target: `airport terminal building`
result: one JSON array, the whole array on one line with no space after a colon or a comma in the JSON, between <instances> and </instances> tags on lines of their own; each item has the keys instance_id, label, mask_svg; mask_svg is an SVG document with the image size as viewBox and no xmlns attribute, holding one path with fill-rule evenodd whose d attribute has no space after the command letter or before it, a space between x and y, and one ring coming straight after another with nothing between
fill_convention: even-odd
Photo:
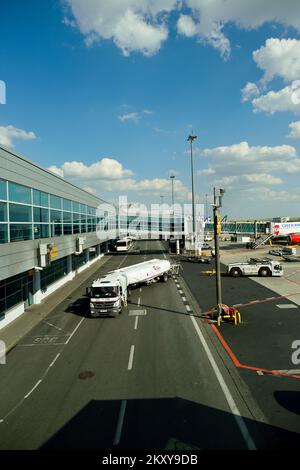
<instances>
[{"instance_id":1,"label":"airport terminal building","mask_svg":"<svg viewBox=\"0 0 300 470\"><path fill-rule=\"evenodd\" d=\"M87 267L108 251L108 242L111 238L112 230L116 228L116 217L106 217L100 233L96 231L97 223L101 222L97 216L96 210L104 201L86 191L79 188L50 172L7 149L0 147L0 329L22 314L32 304L39 303L46 297Z\"/></svg>"}]
</instances>

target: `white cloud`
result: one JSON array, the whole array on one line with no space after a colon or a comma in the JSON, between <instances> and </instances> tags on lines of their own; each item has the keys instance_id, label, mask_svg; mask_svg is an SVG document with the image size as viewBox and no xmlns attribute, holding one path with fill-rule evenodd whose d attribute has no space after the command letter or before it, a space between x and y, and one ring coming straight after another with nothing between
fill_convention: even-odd
<instances>
[{"instance_id":1,"label":"white cloud","mask_svg":"<svg viewBox=\"0 0 300 470\"><path fill-rule=\"evenodd\" d=\"M255 83L249 82L248 82L245 87L241 90L242 97L241 100L242 102L246 102L260 95L260 93L259 89Z\"/></svg>"},{"instance_id":2,"label":"white cloud","mask_svg":"<svg viewBox=\"0 0 300 470\"><path fill-rule=\"evenodd\" d=\"M248 200L252 200L253 202L262 201L266 202L267 201L273 201L282 202L286 204L291 202L295 202L300 200L300 194L294 191L277 190L275 191L265 187L266 186L260 186L258 187L245 189L243 194Z\"/></svg>"},{"instance_id":3,"label":"white cloud","mask_svg":"<svg viewBox=\"0 0 300 470\"><path fill-rule=\"evenodd\" d=\"M188 37L192 37L198 34L199 33L199 29L196 24L192 17L182 14L179 19L177 23L178 32L183 35Z\"/></svg>"},{"instance_id":4,"label":"white cloud","mask_svg":"<svg viewBox=\"0 0 300 470\"><path fill-rule=\"evenodd\" d=\"M299 139L300 137L300 121L295 121L297 122L291 122L289 125L289 127L291 130L290 134L286 137L297 139Z\"/></svg>"},{"instance_id":5,"label":"white cloud","mask_svg":"<svg viewBox=\"0 0 300 470\"><path fill-rule=\"evenodd\" d=\"M272 114L276 112L292 112L296 114L300 113L300 40L294 39L289 39L269 38L261 48L253 52L253 59L257 65L264 73L261 83L265 89L265 84L276 78L280 78L285 82L290 82L287 86L277 91L272 90L264 94L261 94L257 85L248 82L246 86L242 91L242 102L252 100L254 112L260 111Z\"/></svg>"},{"instance_id":6,"label":"white cloud","mask_svg":"<svg viewBox=\"0 0 300 470\"><path fill-rule=\"evenodd\" d=\"M253 52L253 58L259 68L264 71L264 81L269 82L275 77L279 77L288 82L293 80L300 79L300 40L294 39L288 39L270 38L266 40L265 45Z\"/></svg>"},{"instance_id":7,"label":"white cloud","mask_svg":"<svg viewBox=\"0 0 300 470\"><path fill-rule=\"evenodd\" d=\"M287 27L292 26L300 32L300 3L296 0L263 0L227 0L186 0L185 3L191 10L190 20L187 19L187 15L182 15L178 22L178 31L187 36L197 34L200 40L206 41L215 47L220 50L221 54L227 56L230 52L230 44L223 31L225 25L229 23L233 23L239 28L248 30L257 28L268 22L280 24Z\"/></svg>"},{"instance_id":8,"label":"white cloud","mask_svg":"<svg viewBox=\"0 0 300 470\"><path fill-rule=\"evenodd\" d=\"M111 0L107 1L97 0L66 0L76 21L77 26L85 38L87 44L91 44L100 39L112 39L116 45L120 48L125 56L128 56L131 52L136 51L140 52L147 56L155 54L160 48L162 44L168 37L168 30L164 16L176 8L179 0Z\"/></svg>"},{"instance_id":9,"label":"white cloud","mask_svg":"<svg viewBox=\"0 0 300 470\"><path fill-rule=\"evenodd\" d=\"M205 0L88 0L65 0L70 9L70 18L65 18L64 23L74 28L74 23L84 36L86 44L90 45L99 40L110 39L121 49L124 55L129 55L132 51L137 51L149 56L155 54L161 47L168 37L168 22L171 12L177 11L181 12L177 24L178 33L189 37L197 36L200 41L208 43L219 50L224 57L230 53L230 43L224 32L224 25L231 23L235 24L238 28L247 30L257 28L266 23L273 23L280 24L286 27L292 26L300 32L300 3L296 0L263 0Z\"/></svg>"},{"instance_id":10,"label":"white cloud","mask_svg":"<svg viewBox=\"0 0 300 470\"><path fill-rule=\"evenodd\" d=\"M117 194L123 194L128 192L135 193L140 195L153 196L157 197L161 194L171 195L171 187L170 178L163 178L145 179L137 180L133 178L133 171L124 169L122 164L116 160L107 158L102 159L89 165L77 161L65 162L60 168L54 165L49 167L48 170L68 180L81 187L92 194L96 194L101 197L104 192L113 192ZM177 199L188 199L188 190L179 178L174 179L174 189Z\"/></svg>"},{"instance_id":11,"label":"white cloud","mask_svg":"<svg viewBox=\"0 0 300 470\"><path fill-rule=\"evenodd\" d=\"M125 114L118 116L118 119L123 122L132 120L130 121L138 122L139 118L139 114L136 112L130 112L132 113Z\"/></svg>"},{"instance_id":12,"label":"white cloud","mask_svg":"<svg viewBox=\"0 0 300 470\"><path fill-rule=\"evenodd\" d=\"M172 130L163 129L156 127L153 128L153 129L156 133L167 136L173 135L177 132L176 131Z\"/></svg>"},{"instance_id":13,"label":"white cloud","mask_svg":"<svg viewBox=\"0 0 300 470\"><path fill-rule=\"evenodd\" d=\"M64 176L64 172L62 168L58 168L57 166L53 165L47 168L47 169L53 173L63 178Z\"/></svg>"},{"instance_id":14,"label":"white cloud","mask_svg":"<svg viewBox=\"0 0 300 470\"><path fill-rule=\"evenodd\" d=\"M148 109L145 109L143 110L144 114L148 115L152 115L153 113L153 111Z\"/></svg>"},{"instance_id":15,"label":"white cloud","mask_svg":"<svg viewBox=\"0 0 300 470\"><path fill-rule=\"evenodd\" d=\"M294 91L291 86L287 86L282 89L276 92L274 91L270 91L266 94L253 99L252 103L255 112L260 111L272 114L276 112L290 111L296 114L300 113L300 104L296 104L293 98Z\"/></svg>"},{"instance_id":16,"label":"white cloud","mask_svg":"<svg viewBox=\"0 0 300 470\"><path fill-rule=\"evenodd\" d=\"M0 126L0 145L3 145L9 148L13 148L14 146L14 141L19 139L20 140L33 140L37 138L34 132L28 132L24 130L13 127L15 126L10 125L6 127L4 127Z\"/></svg>"},{"instance_id":17,"label":"white cloud","mask_svg":"<svg viewBox=\"0 0 300 470\"><path fill-rule=\"evenodd\" d=\"M273 146L250 146L246 141L229 146L219 147L204 150L202 155L206 157L208 161L208 168L200 172L201 176L204 177L209 186L218 186L225 187L231 195L233 205L238 205L239 201L249 199L253 193L253 201L257 193L258 199L262 194L260 190L261 186L265 189L263 193L266 201L275 199L274 194L276 194L276 200L287 201L284 197L284 193L279 186L289 182L288 175L300 173L300 160L294 147L289 145ZM279 187L279 190L275 190L271 191L266 188ZM288 199L295 201L296 198Z\"/></svg>"},{"instance_id":18,"label":"white cloud","mask_svg":"<svg viewBox=\"0 0 300 470\"><path fill-rule=\"evenodd\" d=\"M117 180L130 177L133 175L132 171L124 169L121 163L114 159L106 158L102 158L102 159L90 165L87 165L82 162L75 161L69 162L65 162L60 168L56 166L52 166L47 169L63 177L67 178L85 180L83 181L92 180L104 179L113 180Z\"/></svg>"}]
</instances>

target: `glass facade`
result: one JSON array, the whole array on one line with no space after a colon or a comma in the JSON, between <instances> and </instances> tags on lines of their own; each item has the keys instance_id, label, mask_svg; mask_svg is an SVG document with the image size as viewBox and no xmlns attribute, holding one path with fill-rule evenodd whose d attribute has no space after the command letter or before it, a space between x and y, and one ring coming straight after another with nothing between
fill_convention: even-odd
<instances>
[{"instance_id":1,"label":"glass facade","mask_svg":"<svg viewBox=\"0 0 300 470\"><path fill-rule=\"evenodd\" d=\"M41 288L42 292L46 290L48 286L60 279L66 275L67 275L67 259L65 256L64 258L54 261L51 262L51 265L45 268L41 271Z\"/></svg>"},{"instance_id":2,"label":"glass facade","mask_svg":"<svg viewBox=\"0 0 300 470\"><path fill-rule=\"evenodd\" d=\"M28 240L65 235L77 234L96 231L97 218L96 217L96 208L74 201L62 198L52 194L0 179L0 244Z\"/></svg>"},{"instance_id":3,"label":"glass facade","mask_svg":"<svg viewBox=\"0 0 300 470\"><path fill-rule=\"evenodd\" d=\"M3 316L6 310L8 310L16 305L21 302L25 302L25 307L26 307L32 304L33 288L33 281L32 276L28 275L28 273L22 273L22 274L8 278L0 282L0 316Z\"/></svg>"}]
</instances>

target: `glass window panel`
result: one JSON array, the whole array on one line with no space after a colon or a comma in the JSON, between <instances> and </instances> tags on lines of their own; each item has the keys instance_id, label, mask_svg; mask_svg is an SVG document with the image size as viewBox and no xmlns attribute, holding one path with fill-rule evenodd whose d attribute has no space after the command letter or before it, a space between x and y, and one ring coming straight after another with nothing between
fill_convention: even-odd
<instances>
[{"instance_id":1,"label":"glass window panel","mask_svg":"<svg viewBox=\"0 0 300 470\"><path fill-rule=\"evenodd\" d=\"M34 207L33 211L34 217L34 222L45 222L45 223L49 222L49 210L47 209L45 209Z\"/></svg>"},{"instance_id":2,"label":"glass window panel","mask_svg":"<svg viewBox=\"0 0 300 470\"><path fill-rule=\"evenodd\" d=\"M73 213L73 223L76 224L74 223L79 224L80 222L80 215L78 214Z\"/></svg>"},{"instance_id":3,"label":"glass window panel","mask_svg":"<svg viewBox=\"0 0 300 470\"><path fill-rule=\"evenodd\" d=\"M80 211L82 214L86 214L87 207L85 206L87 205L81 204L80 205Z\"/></svg>"},{"instance_id":4,"label":"glass window panel","mask_svg":"<svg viewBox=\"0 0 300 470\"><path fill-rule=\"evenodd\" d=\"M9 190L9 200L11 201L24 203L31 204L31 189L27 187L14 183L9 182L8 184Z\"/></svg>"},{"instance_id":5,"label":"glass window panel","mask_svg":"<svg viewBox=\"0 0 300 470\"><path fill-rule=\"evenodd\" d=\"M5 297L5 284L4 284L0 286L0 300L3 300Z\"/></svg>"},{"instance_id":6,"label":"glass window panel","mask_svg":"<svg viewBox=\"0 0 300 470\"><path fill-rule=\"evenodd\" d=\"M7 220L7 204L3 202L0 202L0 222L8 221Z\"/></svg>"},{"instance_id":7,"label":"glass window panel","mask_svg":"<svg viewBox=\"0 0 300 470\"><path fill-rule=\"evenodd\" d=\"M80 212L80 209L79 208L80 204L76 202L73 201L73 212Z\"/></svg>"},{"instance_id":8,"label":"glass window panel","mask_svg":"<svg viewBox=\"0 0 300 470\"><path fill-rule=\"evenodd\" d=\"M31 222L32 220L32 210L31 206L20 205L16 204L9 204L9 212L10 222Z\"/></svg>"},{"instance_id":9,"label":"glass window panel","mask_svg":"<svg viewBox=\"0 0 300 470\"><path fill-rule=\"evenodd\" d=\"M35 239L44 238L48 238L49 236L49 226L46 224L35 224L34 227L34 237Z\"/></svg>"},{"instance_id":10,"label":"glass window panel","mask_svg":"<svg viewBox=\"0 0 300 470\"><path fill-rule=\"evenodd\" d=\"M72 224L64 224L63 228L64 234L65 235L73 234L72 233Z\"/></svg>"},{"instance_id":11,"label":"glass window panel","mask_svg":"<svg viewBox=\"0 0 300 470\"><path fill-rule=\"evenodd\" d=\"M51 208L56 209L61 209L61 198L53 195L50 195L50 204Z\"/></svg>"},{"instance_id":12,"label":"glass window panel","mask_svg":"<svg viewBox=\"0 0 300 470\"><path fill-rule=\"evenodd\" d=\"M6 298L6 306L7 310L11 308L17 304L23 301L22 291L19 291Z\"/></svg>"},{"instance_id":13,"label":"glass window panel","mask_svg":"<svg viewBox=\"0 0 300 470\"><path fill-rule=\"evenodd\" d=\"M67 199L63 199L63 209L67 211L72 211L72 205L71 201Z\"/></svg>"},{"instance_id":14,"label":"glass window panel","mask_svg":"<svg viewBox=\"0 0 300 470\"><path fill-rule=\"evenodd\" d=\"M11 242L15 241L30 240L32 239L32 226L29 224L10 224L10 240Z\"/></svg>"},{"instance_id":15,"label":"glass window panel","mask_svg":"<svg viewBox=\"0 0 300 470\"><path fill-rule=\"evenodd\" d=\"M7 243L8 241L8 225L6 224L0 224L0 243Z\"/></svg>"},{"instance_id":16,"label":"glass window panel","mask_svg":"<svg viewBox=\"0 0 300 470\"><path fill-rule=\"evenodd\" d=\"M62 225L60 224L52 224L51 227L51 236L60 236L62 233Z\"/></svg>"},{"instance_id":17,"label":"glass window panel","mask_svg":"<svg viewBox=\"0 0 300 470\"><path fill-rule=\"evenodd\" d=\"M6 181L5 181L1 179L0 180L0 199L7 200L6 185Z\"/></svg>"},{"instance_id":18,"label":"glass window panel","mask_svg":"<svg viewBox=\"0 0 300 470\"><path fill-rule=\"evenodd\" d=\"M72 222L72 213L68 212L63 212L63 221L69 223L67 222Z\"/></svg>"},{"instance_id":19,"label":"glass window panel","mask_svg":"<svg viewBox=\"0 0 300 470\"><path fill-rule=\"evenodd\" d=\"M44 192L36 190L33 190L33 203L34 205L48 207L49 203L48 202L48 194Z\"/></svg>"},{"instance_id":20,"label":"glass window panel","mask_svg":"<svg viewBox=\"0 0 300 470\"><path fill-rule=\"evenodd\" d=\"M75 224L74 222L73 227L73 233L75 234L80 233L80 226L79 224Z\"/></svg>"},{"instance_id":21,"label":"glass window panel","mask_svg":"<svg viewBox=\"0 0 300 470\"><path fill-rule=\"evenodd\" d=\"M62 221L62 213L61 211L51 210L50 213L50 221L52 222L61 223Z\"/></svg>"},{"instance_id":22,"label":"glass window panel","mask_svg":"<svg viewBox=\"0 0 300 470\"><path fill-rule=\"evenodd\" d=\"M22 289L22 280L21 278L17 279L12 278L11 282L8 278L6 285L6 296L12 295L15 292Z\"/></svg>"}]
</instances>

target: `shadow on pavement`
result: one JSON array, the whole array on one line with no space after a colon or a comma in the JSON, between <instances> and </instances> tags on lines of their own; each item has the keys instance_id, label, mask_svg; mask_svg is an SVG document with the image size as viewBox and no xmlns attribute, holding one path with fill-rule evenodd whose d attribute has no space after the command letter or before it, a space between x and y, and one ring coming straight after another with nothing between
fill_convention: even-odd
<instances>
[{"instance_id":1,"label":"shadow on pavement","mask_svg":"<svg viewBox=\"0 0 300 470\"><path fill-rule=\"evenodd\" d=\"M75 300L75 301L68 305L68 306L65 310L66 313L71 313L78 316L85 317L88 315L90 302L89 297L82 297Z\"/></svg>"},{"instance_id":2,"label":"shadow on pavement","mask_svg":"<svg viewBox=\"0 0 300 470\"><path fill-rule=\"evenodd\" d=\"M300 415L300 391L276 391L275 393L274 391L274 396L279 405L291 412Z\"/></svg>"},{"instance_id":3,"label":"shadow on pavement","mask_svg":"<svg viewBox=\"0 0 300 470\"><path fill-rule=\"evenodd\" d=\"M125 415L119 444L113 447L121 408L122 400L91 401L43 445L41 449L110 449L114 448L127 449L198 450L229 449L248 449L234 417L231 413L180 398L179 397L155 399L131 399L126 401ZM280 428L257 422L251 419L243 419L257 448L264 449L295 449L300 447L300 435Z\"/></svg>"}]
</instances>

